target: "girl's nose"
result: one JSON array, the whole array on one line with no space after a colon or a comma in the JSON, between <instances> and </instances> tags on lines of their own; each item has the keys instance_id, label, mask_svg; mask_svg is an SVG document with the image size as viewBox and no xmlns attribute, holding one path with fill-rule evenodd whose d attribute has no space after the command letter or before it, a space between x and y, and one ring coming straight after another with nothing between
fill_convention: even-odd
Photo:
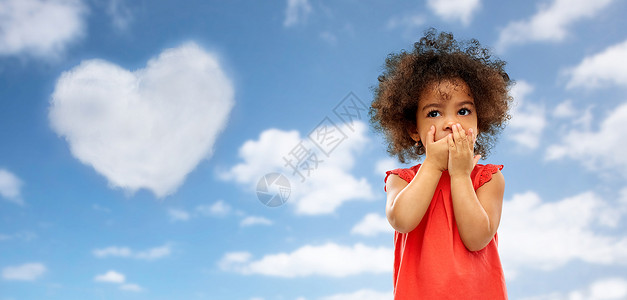
<instances>
[{"instance_id":1,"label":"girl's nose","mask_svg":"<svg viewBox=\"0 0 627 300\"><path fill-rule=\"evenodd\" d=\"M452 120L447 120L449 121L445 122L443 130L447 131L452 132L452 126L457 123L458 122L456 122Z\"/></svg>"}]
</instances>

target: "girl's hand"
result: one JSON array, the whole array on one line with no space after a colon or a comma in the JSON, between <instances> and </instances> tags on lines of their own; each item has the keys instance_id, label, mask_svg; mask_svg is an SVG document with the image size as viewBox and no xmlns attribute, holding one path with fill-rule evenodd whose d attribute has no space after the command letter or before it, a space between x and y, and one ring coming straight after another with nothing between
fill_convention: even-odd
<instances>
[{"instance_id":1,"label":"girl's hand","mask_svg":"<svg viewBox=\"0 0 627 300\"><path fill-rule=\"evenodd\" d=\"M441 172L448 168L449 160L449 152L447 139L451 139L451 135L448 136L437 141L435 141L435 126L431 126L427 136L427 140L425 144L426 154L425 160L423 164L431 165Z\"/></svg>"},{"instance_id":2,"label":"girl's hand","mask_svg":"<svg viewBox=\"0 0 627 300\"><path fill-rule=\"evenodd\" d=\"M459 176L469 176L480 158L480 155L474 155L474 144L476 140L476 135L472 130L472 128L468 130L468 135L459 123L452 126L453 134L448 136L448 168L450 177Z\"/></svg>"}]
</instances>

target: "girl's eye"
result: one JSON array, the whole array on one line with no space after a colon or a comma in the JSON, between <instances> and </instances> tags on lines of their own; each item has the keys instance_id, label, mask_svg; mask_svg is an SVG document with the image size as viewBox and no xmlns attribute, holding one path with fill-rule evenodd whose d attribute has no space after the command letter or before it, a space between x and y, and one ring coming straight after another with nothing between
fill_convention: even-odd
<instances>
[{"instance_id":1,"label":"girl's eye","mask_svg":"<svg viewBox=\"0 0 627 300\"><path fill-rule=\"evenodd\" d=\"M428 111L427 117L438 117L440 114L440 112L436 110L434 110L429 112Z\"/></svg>"},{"instance_id":2,"label":"girl's eye","mask_svg":"<svg viewBox=\"0 0 627 300\"><path fill-rule=\"evenodd\" d=\"M462 108L458 113L460 115L465 116L470 114L471 112L470 110L466 108Z\"/></svg>"}]
</instances>

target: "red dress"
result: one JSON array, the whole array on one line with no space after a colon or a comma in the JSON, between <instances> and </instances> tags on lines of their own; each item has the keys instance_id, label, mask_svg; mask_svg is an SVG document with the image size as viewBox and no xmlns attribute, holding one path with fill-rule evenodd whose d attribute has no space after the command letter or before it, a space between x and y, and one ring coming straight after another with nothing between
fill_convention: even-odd
<instances>
[{"instance_id":1,"label":"red dress","mask_svg":"<svg viewBox=\"0 0 627 300\"><path fill-rule=\"evenodd\" d=\"M436 299L481 299L494 300L507 299L506 287L502 267L497 249L498 239L497 233L485 248L478 251L469 251L464 245L459 234L454 215L448 171L443 171L429 206L418 226L408 234L395 231L394 239L395 249L393 281L394 282L394 300ZM475 190L490 180L493 174L502 169L503 165L483 165L477 164L471 174L473 186ZM396 174L409 183L413 178L420 166L419 164L408 169L397 169L386 172L385 183L390 174Z\"/></svg>"}]
</instances>

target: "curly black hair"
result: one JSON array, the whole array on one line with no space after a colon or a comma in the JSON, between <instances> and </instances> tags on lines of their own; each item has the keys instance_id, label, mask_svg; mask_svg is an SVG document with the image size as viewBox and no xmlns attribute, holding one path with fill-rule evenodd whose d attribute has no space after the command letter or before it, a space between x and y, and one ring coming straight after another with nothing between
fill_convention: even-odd
<instances>
[{"instance_id":1,"label":"curly black hair","mask_svg":"<svg viewBox=\"0 0 627 300\"><path fill-rule=\"evenodd\" d=\"M477 115L477 124L479 132L474 152L486 158L497 137L511 117L508 112L512 101L509 90L513 82L504 70L505 62L495 57L475 39L464 41L456 41L451 33L443 32L439 33L431 27L414 46L411 52L403 50L398 53L390 53L385 60L384 71L378 78L378 86L373 87L374 97L369 112L370 122L375 131L383 134L388 144L387 152L393 156L397 156L400 163L405 163L406 159L419 160L425 153L424 145L420 144L416 147L406 128L416 127L416 115L420 95L430 84L444 80L462 79L468 86L474 98Z\"/></svg>"}]
</instances>

